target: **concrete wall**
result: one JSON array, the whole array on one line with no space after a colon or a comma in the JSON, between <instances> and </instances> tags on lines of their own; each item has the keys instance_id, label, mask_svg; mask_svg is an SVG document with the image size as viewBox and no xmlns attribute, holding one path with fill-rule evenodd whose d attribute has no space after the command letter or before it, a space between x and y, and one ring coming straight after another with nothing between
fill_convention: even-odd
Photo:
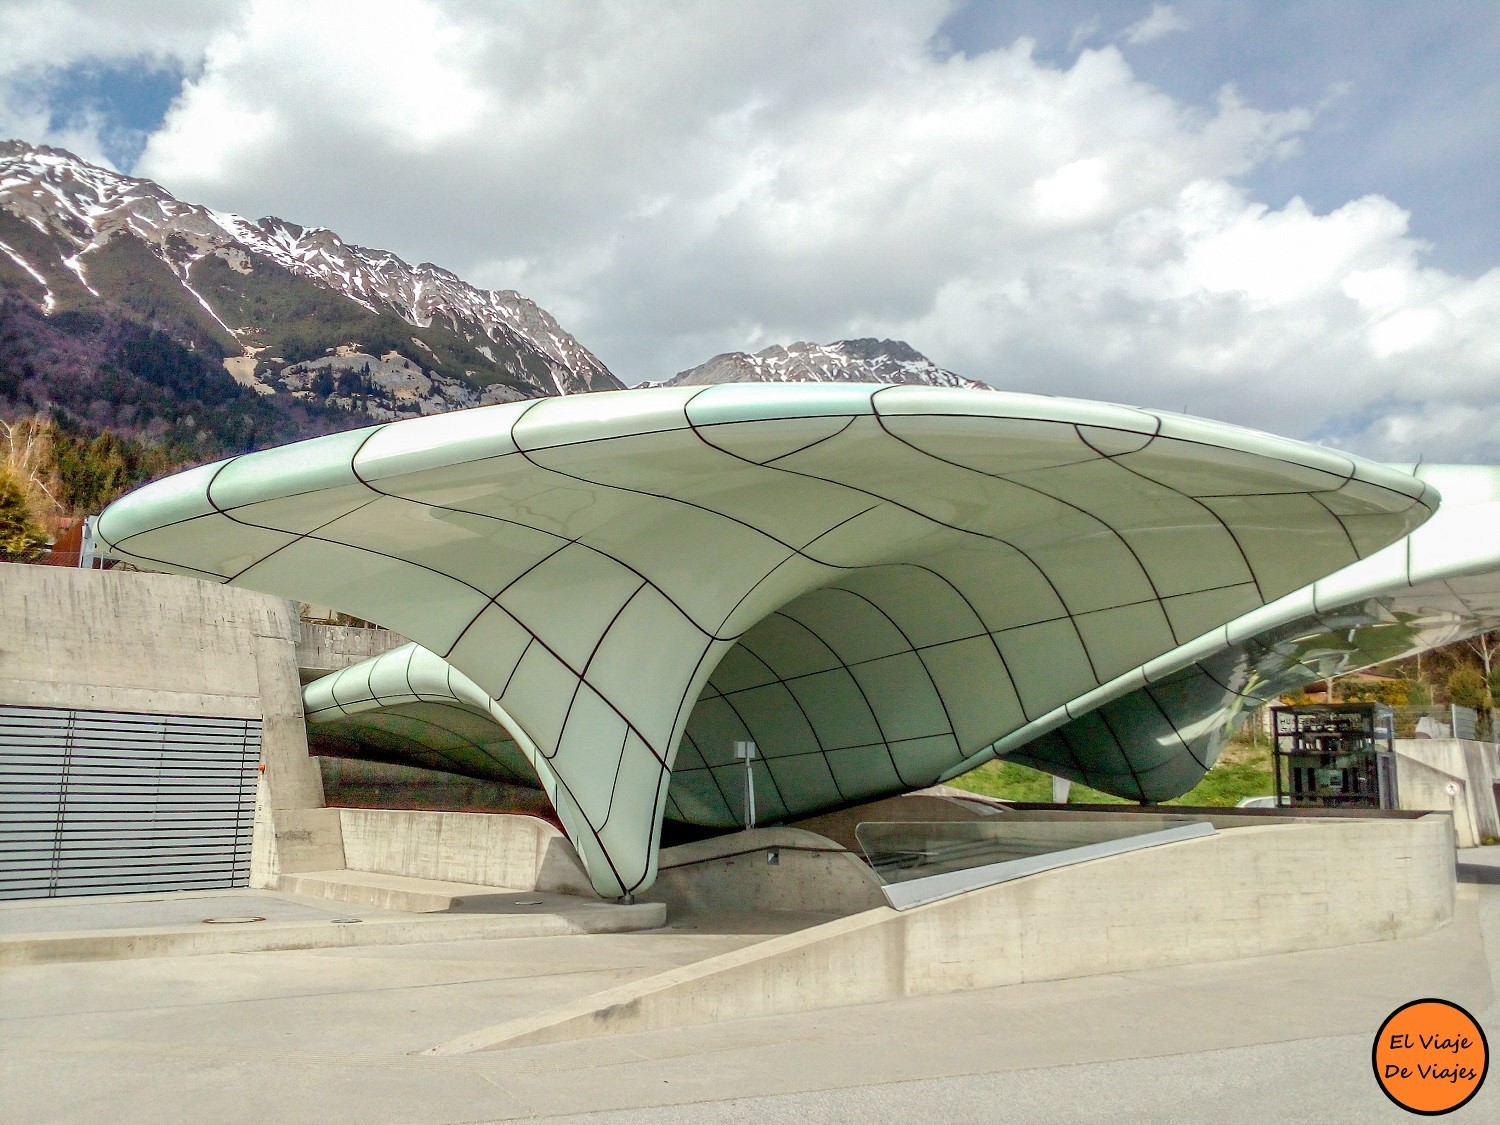
<instances>
[{"instance_id":1,"label":"concrete wall","mask_svg":"<svg viewBox=\"0 0 1500 1125\"><path fill-rule=\"evenodd\" d=\"M790 828L771 828L736 833L662 850L657 881L642 898L667 904L669 916L719 911L854 913L886 904L879 880L866 864L832 841L811 832Z\"/></svg>"},{"instance_id":2,"label":"concrete wall","mask_svg":"<svg viewBox=\"0 0 1500 1125\"><path fill-rule=\"evenodd\" d=\"M309 871L343 866L337 815L323 808L322 784L307 750L295 651L299 627L294 603L261 594L173 575L0 564L0 704L262 718L262 766L252 861L252 886L271 886L281 871Z\"/></svg>"},{"instance_id":3,"label":"concrete wall","mask_svg":"<svg viewBox=\"0 0 1500 1125\"><path fill-rule=\"evenodd\" d=\"M873 909L610 990L551 1012L486 1029L438 1048L449 1053L635 1031L977 988L1271 954L1411 936L1448 924L1453 914L1455 894L1452 820L1441 814L1405 819L1331 819L1239 827L1212 837L1138 851L1030 876L899 913L889 908Z\"/></svg>"},{"instance_id":4,"label":"concrete wall","mask_svg":"<svg viewBox=\"0 0 1500 1125\"><path fill-rule=\"evenodd\" d=\"M1500 773L1500 747L1488 743L1455 739L1402 739L1394 743L1397 759L1397 787L1402 809L1449 811L1453 816L1458 847L1474 847L1485 837L1500 837L1500 814L1496 807L1494 785ZM1447 792L1450 785L1456 789L1455 794Z\"/></svg>"},{"instance_id":5,"label":"concrete wall","mask_svg":"<svg viewBox=\"0 0 1500 1125\"><path fill-rule=\"evenodd\" d=\"M401 635L379 627L352 627L303 622L297 650L297 658L304 682L347 668L410 642Z\"/></svg>"},{"instance_id":6,"label":"concrete wall","mask_svg":"<svg viewBox=\"0 0 1500 1125\"><path fill-rule=\"evenodd\" d=\"M347 869L459 883L527 890L551 891L593 898L597 897L571 844L557 828L534 817L488 814L352 809L332 810L339 818L344 849L344 865Z\"/></svg>"}]
</instances>

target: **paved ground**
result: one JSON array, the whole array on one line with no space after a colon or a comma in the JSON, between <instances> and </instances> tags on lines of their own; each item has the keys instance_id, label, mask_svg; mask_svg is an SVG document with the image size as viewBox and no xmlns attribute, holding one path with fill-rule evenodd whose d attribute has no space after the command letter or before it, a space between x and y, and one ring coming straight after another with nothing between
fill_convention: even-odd
<instances>
[{"instance_id":1,"label":"paved ground","mask_svg":"<svg viewBox=\"0 0 1500 1125\"><path fill-rule=\"evenodd\" d=\"M1454 925L1419 939L1218 964L1053 982L884 1004L457 1057L423 1056L422 1049L470 1030L739 945L808 920L721 918L652 933L168 958L16 968L0 974L0 1095L7 1122L88 1121L468 1122L550 1116L600 1122L867 1121L1410 1121L1380 1096L1369 1071L1371 1037L1386 1013L1407 1000L1437 994L1467 1006L1493 1032L1500 1027L1500 887L1467 886ZM1500 1078L1452 1120L1500 1120Z\"/></svg>"},{"instance_id":2,"label":"paved ground","mask_svg":"<svg viewBox=\"0 0 1500 1125\"><path fill-rule=\"evenodd\" d=\"M138 929L199 924L210 918L223 919L258 917L268 922L318 921L349 917L356 909L361 916L397 917L398 912L306 899L259 891L214 891L170 894L128 895L10 902L0 905L0 936L18 937L35 933Z\"/></svg>"}]
</instances>

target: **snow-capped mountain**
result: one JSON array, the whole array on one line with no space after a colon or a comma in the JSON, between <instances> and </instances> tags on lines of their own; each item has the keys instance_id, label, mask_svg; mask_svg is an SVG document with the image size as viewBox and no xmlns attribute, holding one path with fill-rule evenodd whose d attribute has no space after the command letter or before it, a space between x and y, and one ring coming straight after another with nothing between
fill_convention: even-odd
<instances>
[{"instance_id":1,"label":"snow-capped mountain","mask_svg":"<svg viewBox=\"0 0 1500 1125\"><path fill-rule=\"evenodd\" d=\"M756 353L734 352L721 354L700 365L675 375L665 385L693 385L748 382L851 382L911 384L953 388L993 389L986 384L965 378L945 370L903 341L868 338L838 341L826 345L803 342L769 347Z\"/></svg>"},{"instance_id":2,"label":"snow-capped mountain","mask_svg":"<svg viewBox=\"0 0 1500 1125\"><path fill-rule=\"evenodd\" d=\"M0 286L21 292L47 312L95 308L118 312L224 357L225 366L238 381L266 395L281 393L324 400L380 418L524 397L621 388L604 365L533 302L517 292L481 290L428 262L413 267L392 253L348 244L331 230L303 227L275 218L249 219L178 200L154 182L113 173L60 149L0 141Z\"/></svg>"}]
</instances>

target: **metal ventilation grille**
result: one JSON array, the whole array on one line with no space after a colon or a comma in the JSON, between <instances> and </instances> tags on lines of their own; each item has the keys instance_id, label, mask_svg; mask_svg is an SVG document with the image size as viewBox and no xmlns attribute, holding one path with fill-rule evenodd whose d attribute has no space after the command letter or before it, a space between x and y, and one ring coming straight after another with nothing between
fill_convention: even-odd
<instances>
[{"instance_id":1,"label":"metal ventilation grille","mask_svg":"<svg viewBox=\"0 0 1500 1125\"><path fill-rule=\"evenodd\" d=\"M224 888L247 885L261 733L261 720L0 706L0 899Z\"/></svg>"}]
</instances>

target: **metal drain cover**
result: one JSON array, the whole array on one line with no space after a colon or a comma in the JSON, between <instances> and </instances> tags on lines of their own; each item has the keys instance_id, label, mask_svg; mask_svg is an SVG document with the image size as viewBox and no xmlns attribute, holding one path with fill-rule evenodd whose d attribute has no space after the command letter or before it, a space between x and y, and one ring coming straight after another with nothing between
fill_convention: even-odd
<instances>
[{"instance_id":1,"label":"metal drain cover","mask_svg":"<svg viewBox=\"0 0 1500 1125\"><path fill-rule=\"evenodd\" d=\"M512 905L523 906L543 905L543 900L529 899L523 900L513 900Z\"/></svg>"},{"instance_id":2,"label":"metal drain cover","mask_svg":"<svg viewBox=\"0 0 1500 1125\"><path fill-rule=\"evenodd\" d=\"M261 922L265 921L264 916L232 916L210 917L201 920L206 924L239 924Z\"/></svg>"}]
</instances>

